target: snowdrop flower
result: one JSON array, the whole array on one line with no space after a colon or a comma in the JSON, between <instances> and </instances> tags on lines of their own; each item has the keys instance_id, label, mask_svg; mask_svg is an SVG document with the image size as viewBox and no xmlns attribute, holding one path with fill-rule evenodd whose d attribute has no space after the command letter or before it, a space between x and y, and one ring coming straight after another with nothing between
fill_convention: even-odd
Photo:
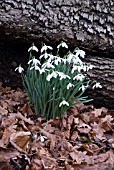
<instances>
[{"instance_id":1,"label":"snowdrop flower","mask_svg":"<svg viewBox=\"0 0 114 170\"><path fill-rule=\"evenodd\" d=\"M78 65L74 65L71 71L71 73L74 73L75 70L79 72L81 72L82 68L82 66Z\"/></svg>"},{"instance_id":2,"label":"snowdrop flower","mask_svg":"<svg viewBox=\"0 0 114 170\"><path fill-rule=\"evenodd\" d=\"M82 62L81 59L77 56L75 55L74 54L73 63L74 64L80 64L81 66Z\"/></svg>"},{"instance_id":3,"label":"snowdrop flower","mask_svg":"<svg viewBox=\"0 0 114 170\"><path fill-rule=\"evenodd\" d=\"M49 82L52 77L56 78L58 74L56 74L58 73L54 71L50 74L48 74L48 76L46 78L47 82L48 80Z\"/></svg>"},{"instance_id":4,"label":"snowdrop flower","mask_svg":"<svg viewBox=\"0 0 114 170\"><path fill-rule=\"evenodd\" d=\"M68 45L64 42L62 41L57 47L58 50L61 46L62 47L68 48Z\"/></svg>"},{"instance_id":5,"label":"snowdrop flower","mask_svg":"<svg viewBox=\"0 0 114 170\"><path fill-rule=\"evenodd\" d=\"M68 78L70 79L70 77L62 72L58 72L58 74L60 78L60 80Z\"/></svg>"},{"instance_id":6,"label":"snowdrop flower","mask_svg":"<svg viewBox=\"0 0 114 170\"><path fill-rule=\"evenodd\" d=\"M54 62L55 65L59 65L57 64L61 63L62 59L60 57L56 57L55 61Z\"/></svg>"},{"instance_id":7,"label":"snowdrop flower","mask_svg":"<svg viewBox=\"0 0 114 170\"><path fill-rule=\"evenodd\" d=\"M40 69L39 70L40 74L45 73L46 69L48 71L47 69L42 68Z\"/></svg>"},{"instance_id":8,"label":"snowdrop flower","mask_svg":"<svg viewBox=\"0 0 114 170\"><path fill-rule=\"evenodd\" d=\"M74 54L70 53L69 53L67 57L67 62L70 64L73 58L74 58Z\"/></svg>"},{"instance_id":9,"label":"snowdrop flower","mask_svg":"<svg viewBox=\"0 0 114 170\"><path fill-rule=\"evenodd\" d=\"M38 52L38 48L33 44L28 50L28 52L33 51L31 50Z\"/></svg>"},{"instance_id":10,"label":"snowdrop flower","mask_svg":"<svg viewBox=\"0 0 114 170\"><path fill-rule=\"evenodd\" d=\"M36 65L35 65L31 67L30 70L35 69L36 70L40 70L40 68Z\"/></svg>"},{"instance_id":11,"label":"snowdrop flower","mask_svg":"<svg viewBox=\"0 0 114 170\"><path fill-rule=\"evenodd\" d=\"M51 49L54 49L50 46L44 45L41 49L41 54L43 51L47 51L47 49L53 50Z\"/></svg>"},{"instance_id":12,"label":"snowdrop flower","mask_svg":"<svg viewBox=\"0 0 114 170\"><path fill-rule=\"evenodd\" d=\"M59 107L63 106L61 105L65 105L69 106L69 103L64 100L59 104Z\"/></svg>"},{"instance_id":13,"label":"snowdrop flower","mask_svg":"<svg viewBox=\"0 0 114 170\"><path fill-rule=\"evenodd\" d=\"M67 86L67 90L68 89L72 87L73 87L75 86L71 83L70 82Z\"/></svg>"},{"instance_id":14,"label":"snowdrop flower","mask_svg":"<svg viewBox=\"0 0 114 170\"><path fill-rule=\"evenodd\" d=\"M98 82L95 83L97 84L94 84L92 88L94 89L95 88L102 88L101 84Z\"/></svg>"},{"instance_id":15,"label":"snowdrop flower","mask_svg":"<svg viewBox=\"0 0 114 170\"><path fill-rule=\"evenodd\" d=\"M94 68L96 66L89 64L91 65L87 66L87 71L89 71L89 70Z\"/></svg>"},{"instance_id":16,"label":"snowdrop flower","mask_svg":"<svg viewBox=\"0 0 114 170\"><path fill-rule=\"evenodd\" d=\"M81 50L77 49L79 50L75 50L76 54L76 57L80 56L80 57L84 58L85 56L85 51Z\"/></svg>"},{"instance_id":17,"label":"snowdrop flower","mask_svg":"<svg viewBox=\"0 0 114 170\"><path fill-rule=\"evenodd\" d=\"M42 65L42 67L47 68L54 68L52 69L56 68L48 61Z\"/></svg>"},{"instance_id":18,"label":"snowdrop flower","mask_svg":"<svg viewBox=\"0 0 114 170\"><path fill-rule=\"evenodd\" d=\"M29 60L28 64L30 64L32 61L32 65L37 65L37 64L41 65L40 61L34 57L33 59Z\"/></svg>"},{"instance_id":19,"label":"snowdrop flower","mask_svg":"<svg viewBox=\"0 0 114 170\"><path fill-rule=\"evenodd\" d=\"M45 136L40 135L40 139L42 143L43 142L46 141L44 140L48 138Z\"/></svg>"},{"instance_id":20,"label":"snowdrop flower","mask_svg":"<svg viewBox=\"0 0 114 170\"><path fill-rule=\"evenodd\" d=\"M19 67L18 67L14 70L17 71L17 69L19 73L22 73L24 70L21 66L20 64Z\"/></svg>"},{"instance_id":21,"label":"snowdrop flower","mask_svg":"<svg viewBox=\"0 0 114 170\"><path fill-rule=\"evenodd\" d=\"M52 77L51 73L50 75L49 73L46 78L47 82L48 80L49 82Z\"/></svg>"},{"instance_id":22,"label":"snowdrop flower","mask_svg":"<svg viewBox=\"0 0 114 170\"><path fill-rule=\"evenodd\" d=\"M86 77L82 74L80 74L76 75L73 79L73 80L77 80L81 81Z\"/></svg>"},{"instance_id":23,"label":"snowdrop flower","mask_svg":"<svg viewBox=\"0 0 114 170\"><path fill-rule=\"evenodd\" d=\"M81 66L83 71L86 72L87 68L87 66L85 65L83 65Z\"/></svg>"},{"instance_id":24,"label":"snowdrop flower","mask_svg":"<svg viewBox=\"0 0 114 170\"><path fill-rule=\"evenodd\" d=\"M80 90L81 89L84 93L85 89L85 86L83 84L79 89Z\"/></svg>"}]
</instances>

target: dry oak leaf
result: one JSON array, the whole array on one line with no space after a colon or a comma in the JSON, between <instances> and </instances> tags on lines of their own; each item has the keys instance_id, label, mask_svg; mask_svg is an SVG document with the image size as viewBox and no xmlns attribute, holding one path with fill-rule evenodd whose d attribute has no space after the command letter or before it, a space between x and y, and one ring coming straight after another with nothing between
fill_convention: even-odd
<instances>
[{"instance_id":1,"label":"dry oak leaf","mask_svg":"<svg viewBox=\"0 0 114 170\"><path fill-rule=\"evenodd\" d=\"M18 118L19 118L29 124L33 125L35 123L31 120L29 119L31 118L25 118L27 117L23 116L19 111L16 116Z\"/></svg>"},{"instance_id":2,"label":"dry oak leaf","mask_svg":"<svg viewBox=\"0 0 114 170\"><path fill-rule=\"evenodd\" d=\"M74 162L75 160L77 164L82 164L80 163L85 162L85 155L88 153L85 151L83 152L79 151L75 151L77 150L74 151L70 153L69 154L73 160Z\"/></svg>"},{"instance_id":3,"label":"dry oak leaf","mask_svg":"<svg viewBox=\"0 0 114 170\"><path fill-rule=\"evenodd\" d=\"M15 143L15 147L17 144L17 147L22 149L25 150L28 148L29 140L30 142L30 137L31 133L29 131L27 132L23 131L19 131L19 132L12 133L10 137L10 143L13 144L13 147Z\"/></svg>"},{"instance_id":4,"label":"dry oak leaf","mask_svg":"<svg viewBox=\"0 0 114 170\"><path fill-rule=\"evenodd\" d=\"M5 148L6 148L9 143L10 139L11 131L7 128L5 128L3 134L2 139L0 141L0 147Z\"/></svg>"},{"instance_id":5,"label":"dry oak leaf","mask_svg":"<svg viewBox=\"0 0 114 170\"><path fill-rule=\"evenodd\" d=\"M41 160L40 161L37 157L37 159L33 159L31 162L30 166L31 170L42 170L43 168L43 166Z\"/></svg>"},{"instance_id":6,"label":"dry oak leaf","mask_svg":"<svg viewBox=\"0 0 114 170\"><path fill-rule=\"evenodd\" d=\"M20 152L19 154L18 150L13 149L9 148L5 149L4 148L0 148L0 160L5 160L5 159L9 160L10 158L14 158L20 155Z\"/></svg>"},{"instance_id":7,"label":"dry oak leaf","mask_svg":"<svg viewBox=\"0 0 114 170\"><path fill-rule=\"evenodd\" d=\"M105 131L104 129L100 127L98 123L94 122L95 123L91 123L92 128L92 132L93 130L96 134L97 135L103 135Z\"/></svg>"},{"instance_id":8,"label":"dry oak leaf","mask_svg":"<svg viewBox=\"0 0 114 170\"><path fill-rule=\"evenodd\" d=\"M7 115L8 114L8 110L1 106L0 107L0 114L3 115Z\"/></svg>"},{"instance_id":9,"label":"dry oak leaf","mask_svg":"<svg viewBox=\"0 0 114 170\"><path fill-rule=\"evenodd\" d=\"M95 117L97 117L101 116L102 113L107 113L108 110L106 108L102 107L100 109L96 109L90 113L94 113Z\"/></svg>"}]
</instances>

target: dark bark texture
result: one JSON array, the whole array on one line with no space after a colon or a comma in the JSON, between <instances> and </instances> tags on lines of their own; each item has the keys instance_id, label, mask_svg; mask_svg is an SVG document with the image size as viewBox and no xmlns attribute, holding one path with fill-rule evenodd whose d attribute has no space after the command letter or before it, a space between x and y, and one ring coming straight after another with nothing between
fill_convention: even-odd
<instances>
[{"instance_id":1,"label":"dark bark texture","mask_svg":"<svg viewBox=\"0 0 114 170\"><path fill-rule=\"evenodd\" d=\"M96 80L101 83L102 87L102 89L98 89L94 90L90 89L86 92L90 99L91 98L95 99L92 103L97 106L104 106L111 109L114 109L114 60L112 59L102 57L92 56L87 56L87 58L85 58L85 61L94 65L95 67L92 71L88 72L88 76L89 76L91 80Z\"/></svg>"},{"instance_id":2,"label":"dark bark texture","mask_svg":"<svg viewBox=\"0 0 114 170\"><path fill-rule=\"evenodd\" d=\"M84 0L86 1L80 0L0 0L0 38L8 40L10 39L19 41L19 40L27 42L30 41L45 41L54 43L62 39L66 40L69 44L74 45L82 46L88 49L95 51L99 50L100 51L112 53L114 52L114 0Z\"/></svg>"}]
</instances>

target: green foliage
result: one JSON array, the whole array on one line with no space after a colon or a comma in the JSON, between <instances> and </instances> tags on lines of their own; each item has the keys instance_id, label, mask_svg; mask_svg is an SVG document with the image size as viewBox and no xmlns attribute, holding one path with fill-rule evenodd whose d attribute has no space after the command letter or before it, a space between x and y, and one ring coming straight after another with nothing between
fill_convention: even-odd
<instances>
[{"instance_id":1,"label":"green foliage","mask_svg":"<svg viewBox=\"0 0 114 170\"><path fill-rule=\"evenodd\" d=\"M52 53L47 52L52 51L52 47L51 46L47 46L44 44L39 52L37 48L34 44L29 48L30 56L28 64L28 68L26 74L23 73L23 68L20 66L17 68L22 75L23 84L29 97L29 101L33 104L35 109L35 113L38 115L40 114L48 119L62 116L69 108L77 104L82 103L88 102L91 100L87 100L87 97L83 97L83 94L90 84L90 79L89 82L86 78L86 72L93 68L93 66L89 64L83 63L79 57L79 56L83 58L84 58L85 54L85 52L77 48L72 52L70 50L64 57L60 57L59 52L59 51L61 47L65 48L69 48L65 42L61 42L57 47L57 53L55 57ZM34 50L35 51L39 53L40 53L37 60L33 54L32 56ZM99 83L99 87L101 86Z\"/></svg>"}]
</instances>

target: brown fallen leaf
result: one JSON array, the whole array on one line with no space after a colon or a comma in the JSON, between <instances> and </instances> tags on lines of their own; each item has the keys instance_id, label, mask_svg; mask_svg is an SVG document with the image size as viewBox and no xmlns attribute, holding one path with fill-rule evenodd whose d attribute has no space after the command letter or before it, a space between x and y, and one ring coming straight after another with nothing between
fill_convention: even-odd
<instances>
[{"instance_id":1,"label":"brown fallen leaf","mask_svg":"<svg viewBox=\"0 0 114 170\"><path fill-rule=\"evenodd\" d=\"M31 118L27 118L23 116L19 111L16 116L18 117L16 118L19 118L26 122L27 123L33 125L35 123L31 120L29 119Z\"/></svg>"},{"instance_id":2,"label":"brown fallen leaf","mask_svg":"<svg viewBox=\"0 0 114 170\"><path fill-rule=\"evenodd\" d=\"M69 154L73 160L74 162L75 160L77 164L80 164L85 161L85 156L87 152L85 150L84 152L78 151L74 150L76 151L74 151L70 153Z\"/></svg>"},{"instance_id":3,"label":"brown fallen leaf","mask_svg":"<svg viewBox=\"0 0 114 170\"><path fill-rule=\"evenodd\" d=\"M10 139L11 131L7 128L5 128L3 134L2 139L0 141L0 147L5 148L8 146Z\"/></svg>"},{"instance_id":4,"label":"brown fallen leaf","mask_svg":"<svg viewBox=\"0 0 114 170\"><path fill-rule=\"evenodd\" d=\"M8 114L8 110L1 106L0 107L0 114L3 115L7 115Z\"/></svg>"},{"instance_id":5,"label":"brown fallen leaf","mask_svg":"<svg viewBox=\"0 0 114 170\"><path fill-rule=\"evenodd\" d=\"M22 150L26 151L27 148L30 141L30 137L31 133L28 131L29 132L22 131L18 131L20 132L12 133L10 137L10 142L14 147L18 148L18 150L22 151ZM22 149L19 149L20 148Z\"/></svg>"}]
</instances>

